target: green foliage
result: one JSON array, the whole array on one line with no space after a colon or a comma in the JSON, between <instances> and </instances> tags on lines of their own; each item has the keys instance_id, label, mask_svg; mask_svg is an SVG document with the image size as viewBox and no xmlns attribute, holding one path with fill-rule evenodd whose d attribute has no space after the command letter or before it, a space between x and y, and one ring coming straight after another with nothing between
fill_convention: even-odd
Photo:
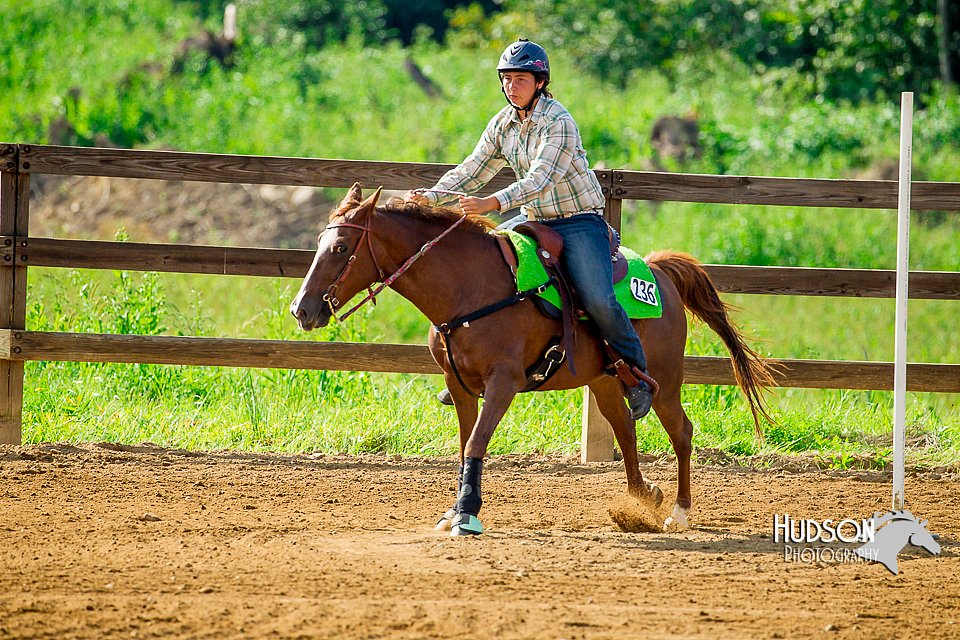
<instances>
[{"instance_id":1,"label":"green foliage","mask_svg":"<svg viewBox=\"0 0 960 640\"><path fill-rule=\"evenodd\" d=\"M425 37L431 37L441 42L449 26L448 18L450 14L465 5L476 11L486 14L498 8L500 0L383 0L387 10L386 19L391 32L396 34L404 44L409 44Z\"/></svg>"},{"instance_id":2,"label":"green foliage","mask_svg":"<svg viewBox=\"0 0 960 640\"><path fill-rule=\"evenodd\" d=\"M241 0L238 4L238 15L243 15L243 24L252 26L254 45L267 44L299 47L305 45L309 48L321 48L327 44L342 42L349 36L356 36L361 42L373 44L387 38L386 4L381 0L362 0L354 2L342 2L335 0Z\"/></svg>"},{"instance_id":3,"label":"green foliage","mask_svg":"<svg viewBox=\"0 0 960 640\"><path fill-rule=\"evenodd\" d=\"M73 128L69 143L159 147L213 152L379 159L386 147L394 160L456 162L469 152L487 119L504 103L496 82L495 65L501 43L489 38L481 51L450 50L422 40L411 50L394 43L370 49L357 40L317 50L289 29L283 43L252 36L243 40L230 70L196 56L187 60L184 74L170 73L176 41L198 28L185 3L170 8L156 0L123 10L119 3L88 1L99 9L68 15L43 10L44 2L25 3L9 10L12 20L0 20L0 54L11 59L10 73L0 73L0 82L10 89L0 93L0 138L46 143L61 118ZM591 161L630 168L646 168L651 151L648 132L659 115L694 113L700 122L703 156L686 171L838 177L896 154L898 111L890 101L832 105L807 99L811 86L799 71L782 68L759 75L737 57L719 52L706 59L690 53L673 57L668 76L659 71L631 68L622 90L581 71L577 61L585 47L551 49L557 97L576 115ZM916 115L915 158L917 173L938 180L960 180L957 164L947 159L960 141L960 103L956 91L935 88ZM429 99L403 69L409 54L446 94L441 100ZM26 39L9 26L19 22L31 25ZM483 20L480 9L467 12Z\"/></svg>"},{"instance_id":4,"label":"green foliage","mask_svg":"<svg viewBox=\"0 0 960 640\"><path fill-rule=\"evenodd\" d=\"M243 25L254 25L250 30L256 41L297 46L303 43L310 49L318 49L333 43L342 43L350 38L368 45L382 45L389 39L398 38L404 45L429 37L442 38L448 27L447 13L462 5L468 4L468 0L363 0L351 2L328 0L239 0L237 13L242 16ZM496 7L494 0L483 0L474 5L482 14ZM202 11L206 16L210 13L209 9Z\"/></svg>"},{"instance_id":5,"label":"green foliage","mask_svg":"<svg viewBox=\"0 0 960 640\"><path fill-rule=\"evenodd\" d=\"M139 63L158 58L170 59L175 43L189 32L190 18L184 11L174 9L167 0L148 0L136 3L101 0L33 0L29 2L4 3L0 9L0 83L3 132L15 131L20 139L44 140L51 124L59 117L67 118L76 131L65 141L75 144L89 144L100 134L121 144L131 145L149 138L150 116L129 104L127 95L136 88L124 86L126 72L133 72ZM105 47L108 42L123 42L123 47Z\"/></svg>"},{"instance_id":6,"label":"green foliage","mask_svg":"<svg viewBox=\"0 0 960 640\"><path fill-rule=\"evenodd\" d=\"M457 441L454 413L434 401L439 382L433 377L326 371L257 370L146 365L28 362L25 399L27 441L78 441L153 442L176 447L428 455L455 453ZM378 306L313 334L299 332L285 310L295 288L260 279L232 279L195 276L83 272L34 269L30 284L28 328L37 330L116 332L115 308L125 309L142 318L138 332L149 333L162 326L171 334L248 336L260 338L423 343L428 321L391 293ZM820 451L826 464L882 464L889 445L891 393L873 392L782 390L771 397L779 424L767 427L764 444L754 438L752 421L738 390L732 387L693 385L685 387L682 400L695 425L695 445L739 455ZM890 301L855 301L737 296L730 301L750 309L735 316L754 345L775 356L850 359L889 359L892 342L892 307ZM491 452L576 452L580 435L581 390L527 394L518 397L495 434ZM911 461L949 461L955 458L958 419L950 396L912 393L908 415L913 435L929 434L936 446L911 454ZM948 338L953 330L947 301L911 308L911 360L956 362L960 347ZM652 416L638 427L638 447L648 453L670 452L669 439ZM712 332L698 325L691 332L687 352L694 355L724 355L724 349ZM223 299L243 289L245 305L240 309L208 304L206 299ZM228 321L223 314L240 311Z\"/></svg>"},{"instance_id":7,"label":"green foliage","mask_svg":"<svg viewBox=\"0 0 960 640\"><path fill-rule=\"evenodd\" d=\"M121 424L120 441L125 427L142 439L142 419L153 420L167 412L188 424L220 421L220 426L204 437L209 446L243 446L249 448L272 448L288 446L275 434L275 424L305 419L296 412L312 413L327 403L334 414L364 398L375 398L371 374L330 371L262 371L152 365L31 362L28 366L27 408L45 439L102 439L103 419ZM168 322L190 328L190 334L204 336L210 325L203 313L203 296L193 289L189 291L196 308L172 316L157 274L133 275L124 271L114 272L108 292L100 292L104 279L72 270L63 278L48 279L39 286L49 295L44 295L31 284L30 298L36 301L28 311L27 326L34 330L149 335L164 333ZM318 333L317 340L366 341L367 320L361 313L360 320L347 325L334 325ZM296 329L278 305L261 312L265 325L275 330L267 338L290 338ZM62 405L70 419L62 426L56 422ZM367 450L359 446L341 449L356 452ZM109 439L116 439L118 433L111 428ZM52 305L46 306L40 300L53 299ZM182 443L183 434L175 442Z\"/></svg>"},{"instance_id":8,"label":"green foliage","mask_svg":"<svg viewBox=\"0 0 960 640\"><path fill-rule=\"evenodd\" d=\"M891 95L904 89L929 93L940 77L937 0L812 0L801 2L794 0L659 0L638 3L631 0L602 0L587 3L580 0L508 0L506 13L489 17L463 12L456 15L455 25L475 35L456 39L459 44L505 34L511 27L524 26L533 30L523 32L575 54L579 65L624 85L636 68L661 68L677 79L683 74L677 62L690 55L705 60L723 51L746 63L756 73L785 68L800 72L815 92L830 99L860 100ZM960 64L960 25L954 16L947 51Z\"/></svg>"},{"instance_id":9,"label":"green foliage","mask_svg":"<svg viewBox=\"0 0 960 640\"><path fill-rule=\"evenodd\" d=\"M785 34L780 38L792 47L791 56L770 60L774 64L790 64L809 74L815 79L817 92L829 98L859 100L893 94L900 91L913 90L922 93L929 92L940 76L937 33L936 0L856 0L850 1L821 0L801 3L787 2L771 16L773 23ZM786 10L794 9L797 15L784 20Z\"/></svg>"},{"instance_id":10,"label":"green foliage","mask_svg":"<svg viewBox=\"0 0 960 640\"><path fill-rule=\"evenodd\" d=\"M501 46L521 33L537 39L557 16L519 11L518 4L491 20L480 7L459 11L446 48L421 37L413 47L364 45L368 25L314 37L347 39L318 49L301 30L246 30L232 69L192 57L180 75L169 72L176 43L201 28L218 25L222 2L73 0L65 5L36 0L0 7L0 139L44 143L52 123L65 117L74 129L72 143L93 144L102 136L117 144L215 152L456 163L471 150L487 119L503 105L494 70ZM840 178L897 155L898 109L891 99L831 103L808 98L819 86L804 69L775 60L769 47L748 56L748 38L789 30L799 39L781 55L796 55L807 46L808 22L830 20L829 12L800 20L799 5L775 14L773 4L748 17L749 4L679 4L688 19L660 26L689 33L660 70L612 60L626 73L614 83L582 70L596 69L591 52L611 31L594 31L594 21L617 30L610 0L591 11L579 5L583 38L576 46L551 48L557 96L576 116L590 160L608 167L646 168L650 157L649 129L660 115L694 113L700 121L702 156L681 167L691 172ZM436 378L358 373L29 362L26 397L27 440L148 440L178 446L427 454L455 452L457 437L453 413L435 404ZM29 327L35 330L423 343L428 324L410 304L389 292L377 310L308 336L299 333L286 310L293 286L254 279L72 272L31 268ZM896 219L887 211L813 210L784 207L629 202L624 211L624 241L635 249L673 248L713 263L892 269ZM815 449L846 467L865 454L884 460L890 394L784 390L772 399L781 426L769 429L765 445L753 439L752 422L738 391L727 387L690 386L683 399L697 427L696 444L744 454ZM880 360L893 358L891 301L753 296L731 298L748 311L737 315L751 341L773 356ZM575 451L579 437L580 392L528 394L517 400L494 437L493 451ZM960 99L956 91L933 86L915 117L914 172L933 180L959 181ZM911 302L911 361L960 362L955 310L943 301ZM917 270L960 270L960 225L954 214L920 216L911 233L911 266ZM911 393L910 419L914 429L938 442L929 455L946 460L960 443L955 397ZM731 43L744 33L743 47L703 57L697 47L720 18L738 27L719 32ZM428 99L402 68L408 54L446 92L441 99ZM643 451L669 451L666 435L651 418L637 434ZM724 349L710 331L692 330L688 353L722 355ZM257 10L281 12L288 4L241 5L241 17ZM629 9L638 15L667 10L657 2ZM649 51L672 51L669 31ZM342 13L373 10L370 4L331 8ZM820 0L801 9L811 15ZM619 46L617 56L637 53Z\"/></svg>"}]
</instances>

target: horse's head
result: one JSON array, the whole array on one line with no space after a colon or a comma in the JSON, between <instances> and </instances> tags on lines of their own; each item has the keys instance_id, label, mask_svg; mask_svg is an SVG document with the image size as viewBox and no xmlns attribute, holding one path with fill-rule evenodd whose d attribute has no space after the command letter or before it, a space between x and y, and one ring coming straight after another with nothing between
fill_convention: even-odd
<instances>
[{"instance_id":1,"label":"horse's head","mask_svg":"<svg viewBox=\"0 0 960 640\"><path fill-rule=\"evenodd\" d=\"M318 238L318 248L311 266L290 309L300 328L308 331L314 328L326 326L339 307L359 292L377 280L380 274L370 247L370 222L380 193L380 189L363 201L360 185L355 183L338 207L331 215L329 223Z\"/></svg>"},{"instance_id":2,"label":"horse's head","mask_svg":"<svg viewBox=\"0 0 960 640\"><path fill-rule=\"evenodd\" d=\"M941 546L927 530L926 526L929 521L925 520L918 523L918 529L913 532L909 539L910 544L918 547L922 547L933 555L938 555L941 551Z\"/></svg>"}]
</instances>

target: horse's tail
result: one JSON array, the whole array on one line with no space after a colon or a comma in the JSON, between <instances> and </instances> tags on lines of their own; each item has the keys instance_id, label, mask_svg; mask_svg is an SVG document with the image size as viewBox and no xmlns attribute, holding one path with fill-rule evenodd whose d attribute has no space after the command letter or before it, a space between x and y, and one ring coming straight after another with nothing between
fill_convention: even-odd
<instances>
[{"instance_id":1,"label":"horse's tail","mask_svg":"<svg viewBox=\"0 0 960 640\"><path fill-rule=\"evenodd\" d=\"M742 334L728 319L730 307L720 299L717 290L698 260L687 254L670 251L657 251L644 258L649 265L659 267L671 280L679 291L684 306L718 334L730 352L735 379L749 403L758 436L762 438L760 416L769 423L774 424L762 394L764 389L775 385L773 378L774 363L761 356L745 344Z\"/></svg>"}]
</instances>

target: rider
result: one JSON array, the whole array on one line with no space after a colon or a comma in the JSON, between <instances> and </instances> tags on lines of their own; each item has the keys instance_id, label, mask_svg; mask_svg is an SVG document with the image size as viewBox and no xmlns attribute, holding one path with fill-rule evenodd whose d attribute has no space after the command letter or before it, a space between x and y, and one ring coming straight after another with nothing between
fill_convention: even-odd
<instances>
[{"instance_id":1,"label":"rider","mask_svg":"<svg viewBox=\"0 0 960 640\"><path fill-rule=\"evenodd\" d=\"M549 62L545 50L534 42L522 38L506 47L497 65L502 91L509 104L490 120L473 152L459 165L445 174L434 186L435 191L476 193L507 164L512 167L518 177L516 182L488 197L456 196L429 190L408 192L405 197L420 204L443 204L458 198L464 214L484 214L503 211L519 206L529 220L539 222L562 234L564 245L561 261L588 314L599 329L601 335L627 363L646 372L646 359L640 340L623 308L616 299L613 288L607 224L602 215L605 203L599 182L589 166L578 129L571 115L547 90L550 78ZM653 393L645 381L626 390L632 419L646 416L651 406Z\"/></svg>"}]
</instances>

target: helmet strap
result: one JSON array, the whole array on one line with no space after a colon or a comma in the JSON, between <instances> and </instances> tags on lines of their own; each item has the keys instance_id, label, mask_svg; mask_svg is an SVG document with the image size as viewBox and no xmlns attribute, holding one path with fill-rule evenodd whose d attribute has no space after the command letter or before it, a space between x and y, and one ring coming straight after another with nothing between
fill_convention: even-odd
<instances>
[{"instance_id":1,"label":"helmet strap","mask_svg":"<svg viewBox=\"0 0 960 640\"><path fill-rule=\"evenodd\" d=\"M518 112L518 116L525 112L529 114L534 104L541 95L543 91L543 87L539 86L535 91L529 103L524 107L519 106L510 101L506 94L504 87L503 89L502 78L501 80L501 91L509 105L513 107ZM538 80L538 85L540 81Z\"/></svg>"}]
</instances>

